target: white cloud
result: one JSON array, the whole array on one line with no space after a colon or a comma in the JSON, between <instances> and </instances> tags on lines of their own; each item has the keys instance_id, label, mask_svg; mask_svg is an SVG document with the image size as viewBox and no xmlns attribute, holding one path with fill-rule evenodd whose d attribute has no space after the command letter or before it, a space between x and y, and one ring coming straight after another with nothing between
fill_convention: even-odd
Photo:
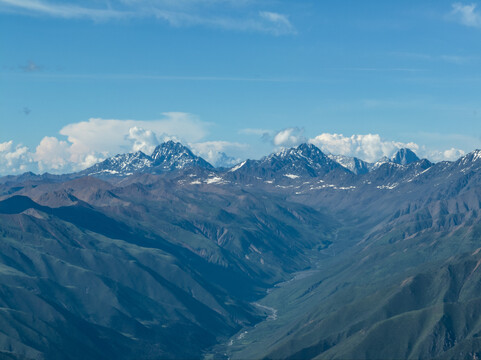
<instances>
[{"instance_id":1,"label":"white cloud","mask_svg":"<svg viewBox=\"0 0 481 360\"><path fill-rule=\"evenodd\" d=\"M322 151L338 155L354 156L369 162L374 162L384 156L390 156L399 149L405 147L409 148L415 152L419 150L419 146L414 143L407 143L385 140L382 139L379 134L353 135L349 137L339 134L323 133L309 140L309 142L319 147Z\"/></svg>"},{"instance_id":2,"label":"white cloud","mask_svg":"<svg viewBox=\"0 0 481 360\"><path fill-rule=\"evenodd\" d=\"M435 162L444 160L453 161L464 155L465 151L459 149L453 148L445 150L433 150L412 142L405 143L401 142L382 139L379 134L372 134L345 136L341 134L335 134L323 133L308 141L319 147L322 151L338 155L354 156L369 162L374 162L385 156L390 157L401 148L408 148L415 152L421 158L426 158Z\"/></svg>"},{"instance_id":3,"label":"white cloud","mask_svg":"<svg viewBox=\"0 0 481 360\"><path fill-rule=\"evenodd\" d=\"M31 154L32 159L36 162L35 167L38 171L43 172L66 173L86 168L102 160L103 156L93 152L79 153L75 153L71 143L59 139L55 137L46 136L41 140L34 153Z\"/></svg>"},{"instance_id":4,"label":"white cloud","mask_svg":"<svg viewBox=\"0 0 481 360\"><path fill-rule=\"evenodd\" d=\"M441 151L429 151L427 157L433 161L437 162L438 161L448 160L449 161L454 161L458 159L466 154L465 151L458 149L452 148L447 150Z\"/></svg>"},{"instance_id":5,"label":"white cloud","mask_svg":"<svg viewBox=\"0 0 481 360\"><path fill-rule=\"evenodd\" d=\"M247 144L237 143L238 142L218 141L207 141L205 142L193 143L189 144L193 152L215 166L229 166L234 165L239 162L242 157L242 153L248 146ZM229 156L225 153L240 155L240 157L236 156Z\"/></svg>"},{"instance_id":6,"label":"white cloud","mask_svg":"<svg viewBox=\"0 0 481 360\"><path fill-rule=\"evenodd\" d=\"M65 141L61 141L54 137L50 137L46 136L41 140L40 144L36 147L36 151L33 157L36 162L38 163L38 167L41 172L51 170L64 170L70 162L70 148L69 144Z\"/></svg>"},{"instance_id":7,"label":"white cloud","mask_svg":"<svg viewBox=\"0 0 481 360\"><path fill-rule=\"evenodd\" d=\"M306 137L303 136L304 130L296 127L291 127L293 128L288 128L280 131L275 134L272 141L275 146L280 147L292 147L300 144L307 141Z\"/></svg>"},{"instance_id":8,"label":"white cloud","mask_svg":"<svg viewBox=\"0 0 481 360\"><path fill-rule=\"evenodd\" d=\"M286 15L274 12L264 11L259 12L260 17L272 26L271 32L275 33L277 35L288 34L292 34L296 32L294 27L291 23Z\"/></svg>"},{"instance_id":9,"label":"white cloud","mask_svg":"<svg viewBox=\"0 0 481 360\"><path fill-rule=\"evenodd\" d=\"M29 152L27 147L21 145L13 146L13 141L10 140L6 142L0 143L0 171L8 173L15 174L27 171L30 167L32 162L31 154Z\"/></svg>"},{"instance_id":10,"label":"white cloud","mask_svg":"<svg viewBox=\"0 0 481 360\"><path fill-rule=\"evenodd\" d=\"M6 152L11 150L13 143L13 141L12 140L2 143L0 143L0 152Z\"/></svg>"},{"instance_id":11,"label":"white cloud","mask_svg":"<svg viewBox=\"0 0 481 360\"><path fill-rule=\"evenodd\" d=\"M447 160L452 160L450 161L456 160L460 157L465 155L465 153L464 151L459 149L452 148L448 150L444 150L442 159Z\"/></svg>"},{"instance_id":12,"label":"white cloud","mask_svg":"<svg viewBox=\"0 0 481 360\"><path fill-rule=\"evenodd\" d=\"M130 14L126 12L117 11L107 8L103 9L83 7L71 4L60 4L37 0L0 0L0 5L6 5L12 8L39 14L43 14L55 17L66 18L89 18L95 20L126 17Z\"/></svg>"},{"instance_id":13,"label":"white cloud","mask_svg":"<svg viewBox=\"0 0 481 360\"><path fill-rule=\"evenodd\" d=\"M121 153L142 151L150 155L156 146L161 142L169 140L181 141L185 143L198 141L205 137L209 124L201 121L191 114L185 113L172 112L163 114L165 118L158 120L146 121L91 118L87 121L69 124L60 130L60 134L67 137L66 141L53 137L48 136L43 138L32 157L38 164L38 170L43 171L65 172L74 171L86 168L107 157ZM2 144L3 148L8 146Z\"/></svg>"},{"instance_id":14,"label":"white cloud","mask_svg":"<svg viewBox=\"0 0 481 360\"><path fill-rule=\"evenodd\" d=\"M151 154L155 148L159 143L156 134L151 130L146 130L139 127L135 126L129 129L129 133L127 137L130 140L134 141L132 148L133 152L141 151L147 154Z\"/></svg>"},{"instance_id":15,"label":"white cloud","mask_svg":"<svg viewBox=\"0 0 481 360\"><path fill-rule=\"evenodd\" d=\"M458 21L467 26L474 27L481 27L481 14L478 12L476 10L477 5L473 3L468 5L460 3L454 3L452 6L453 10L452 11L452 15L456 17Z\"/></svg>"},{"instance_id":16,"label":"white cloud","mask_svg":"<svg viewBox=\"0 0 481 360\"><path fill-rule=\"evenodd\" d=\"M237 142L219 141L203 141L211 124L201 121L196 117L188 113L170 112L164 113L162 119L149 121L108 119L92 118L87 121L69 124L60 130L61 135L66 136L66 140L50 136L45 136L33 151L24 146L19 145L15 147L12 141L0 143L0 174L14 174L27 171L42 172L65 173L84 169L108 157L121 153L141 151L150 155L158 143L170 140L179 141L190 146L195 153L203 157L214 165L225 166L231 165L239 161L239 155L249 146Z\"/></svg>"},{"instance_id":17,"label":"white cloud","mask_svg":"<svg viewBox=\"0 0 481 360\"><path fill-rule=\"evenodd\" d=\"M164 113L164 119L148 121L92 118L88 121L70 124L60 130L60 134L66 136L70 145L71 161L75 163L82 162L84 157L88 155L100 154L104 156L121 153L144 150L148 153L156 143L157 137L174 136L184 142L196 142L205 137L209 124L201 121L191 114L176 112Z\"/></svg>"},{"instance_id":18,"label":"white cloud","mask_svg":"<svg viewBox=\"0 0 481 360\"><path fill-rule=\"evenodd\" d=\"M295 33L295 28L290 22L287 16L274 12L262 11L253 17L254 9L262 5L258 2L243 0L182 0L178 1L166 0L113 0L104 2L92 1L83 1L81 6L71 1L58 2L53 0L48 1L42 0L0 0L0 11L13 11L30 14L40 14L63 18L85 18L97 21L124 18L142 18L153 17L164 21L173 26L205 26L240 31L255 31L269 33L276 35Z\"/></svg>"},{"instance_id":19,"label":"white cloud","mask_svg":"<svg viewBox=\"0 0 481 360\"><path fill-rule=\"evenodd\" d=\"M236 31L261 32L277 35L295 34L296 30L285 15L269 12L259 12L258 16L253 16L249 14L244 14L236 16L228 15L213 15L206 12L178 11L174 11L163 8L154 8L149 11L157 18L163 20L175 27L192 26L205 26L215 28L219 28Z\"/></svg>"}]
</instances>

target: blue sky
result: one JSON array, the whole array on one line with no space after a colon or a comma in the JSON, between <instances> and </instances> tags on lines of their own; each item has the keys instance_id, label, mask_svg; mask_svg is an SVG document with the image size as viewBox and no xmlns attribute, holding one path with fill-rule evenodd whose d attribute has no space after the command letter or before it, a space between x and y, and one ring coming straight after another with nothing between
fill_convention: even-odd
<instances>
[{"instance_id":1,"label":"blue sky","mask_svg":"<svg viewBox=\"0 0 481 360\"><path fill-rule=\"evenodd\" d=\"M63 172L82 168L115 153L140 150L148 152L159 142L171 138L180 140L211 162L217 162L225 152L232 163L245 158L258 158L281 147L311 141L325 151L356 156L372 161L405 145L431 160L454 159L481 146L481 2L429 1L389 1L163 0L88 0L82 1L0 0L0 174L33 171Z\"/></svg>"}]
</instances>

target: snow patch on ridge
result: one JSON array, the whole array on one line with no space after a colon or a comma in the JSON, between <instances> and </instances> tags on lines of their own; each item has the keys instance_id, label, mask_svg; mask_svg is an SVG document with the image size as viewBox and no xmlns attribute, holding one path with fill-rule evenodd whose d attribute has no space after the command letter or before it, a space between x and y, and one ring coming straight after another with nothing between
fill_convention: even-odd
<instances>
[{"instance_id":1,"label":"snow patch on ridge","mask_svg":"<svg viewBox=\"0 0 481 360\"><path fill-rule=\"evenodd\" d=\"M220 177L211 177L213 178L208 178L205 182L208 184L213 184L222 182L224 180Z\"/></svg>"},{"instance_id":2,"label":"snow patch on ridge","mask_svg":"<svg viewBox=\"0 0 481 360\"><path fill-rule=\"evenodd\" d=\"M238 170L247 163L246 162L246 161L243 162L235 166L231 169L230 168L229 172L234 172Z\"/></svg>"},{"instance_id":3,"label":"snow patch on ridge","mask_svg":"<svg viewBox=\"0 0 481 360\"><path fill-rule=\"evenodd\" d=\"M394 183L394 184L385 185L377 186L378 189L385 189L390 190L394 189L399 185L398 183Z\"/></svg>"}]
</instances>

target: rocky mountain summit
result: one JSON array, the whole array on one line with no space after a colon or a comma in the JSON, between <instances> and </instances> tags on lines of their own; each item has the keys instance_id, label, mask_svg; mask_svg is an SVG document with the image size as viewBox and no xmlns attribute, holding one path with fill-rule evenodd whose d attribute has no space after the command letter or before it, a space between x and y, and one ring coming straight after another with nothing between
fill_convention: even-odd
<instances>
[{"instance_id":1,"label":"rocky mountain summit","mask_svg":"<svg viewBox=\"0 0 481 360\"><path fill-rule=\"evenodd\" d=\"M159 174L165 172L182 169L197 167L208 169L213 169L213 166L203 159L193 154L190 149L180 143L171 140L161 144L156 147L151 155L147 155L140 151L135 153L119 154L115 156L98 163L91 167L80 172L79 175L84 176L127 176L140 173L146 173Z\"/></svg>"}]
</instances>

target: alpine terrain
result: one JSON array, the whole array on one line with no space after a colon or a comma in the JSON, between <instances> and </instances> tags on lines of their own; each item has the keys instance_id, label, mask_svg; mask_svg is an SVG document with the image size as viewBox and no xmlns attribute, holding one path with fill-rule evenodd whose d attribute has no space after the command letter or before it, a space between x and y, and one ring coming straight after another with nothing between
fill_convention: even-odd
<instances>
[{"instance_id":1,"label":"alpine terrain","mask_svg":"<svg viewBox=\"0 0 481 360\"><path fill-rule=\"evenodd\" d=\"M13 359L475 359L481 357L481 153L480 149L451 162L432 163L403 148L392 157L373 162L323 152L313 144L304 144L255 160L247 160L229 168L216 168L180 143L171 141L159 145L152 154L136 153L116 155L78 173L59 175L28 173L0 178L0 358Z\"/></svg>"}]
</instances>

